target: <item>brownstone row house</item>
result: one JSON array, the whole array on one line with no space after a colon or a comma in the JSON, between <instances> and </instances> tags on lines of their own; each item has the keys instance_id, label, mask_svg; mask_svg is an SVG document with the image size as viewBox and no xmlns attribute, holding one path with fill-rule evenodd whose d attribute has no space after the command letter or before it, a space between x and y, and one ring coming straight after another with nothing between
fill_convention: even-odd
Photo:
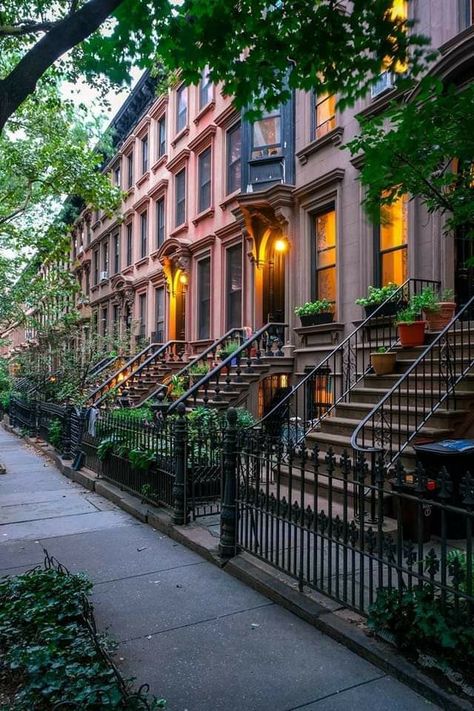
<instances>
[{"instance_id":1,"label":"brownstone row house","mask_svg":"<svg viewBox=\"0 0 474 711\"><path fill-rule=\"evenodd\" d=\"M185 354L198 353L235 326L253 334L270 321L287 324L277 332L285 356L276 373L267 373L274 386L285 386L323 358L361 320L362 312L355 299L366 294L368 285L401 284L408 278L435 280L455 290L459 304L474 295L472 273L464 267L473 247L461 234L443 238L443 217L428 214L416 196L408 196L390 208L390 222L381 226L370 224L361 205L363 194L358 176L363 156L353 158L341 147L359 132L359 118L380 113L397 94L391 75L384 72L369 94L351 109L337 110L335 97L297 91L289 102L250 125L203 73L199 86L179 85L157 97L153 80L145 73L113 120L115 154L105 167L112 181L125 192L121 218L113 221L101 213L84 210L76 224L71 258L82 290L77 305L83 317L83 332L96 331L106 337L113 332L129 337L131 353L148 343L179 341ZM473 3L467 0L397 1L395 10L417 20L416 30L429 36L441 55L431 71L443 79L460 84L471 80L474 67ZM301 328L293 308L307 301L325 298L334 304L334 322L329 324Z\"/></svg>"}]
</instances>

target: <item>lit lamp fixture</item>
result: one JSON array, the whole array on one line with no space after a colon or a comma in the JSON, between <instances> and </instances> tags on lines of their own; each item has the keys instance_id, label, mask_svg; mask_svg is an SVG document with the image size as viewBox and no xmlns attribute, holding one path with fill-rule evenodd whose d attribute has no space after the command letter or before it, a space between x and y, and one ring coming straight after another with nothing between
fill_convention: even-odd
<instances>
[{"instance_id":1,"label":"lit lamp fixture","mask_svg":"<svg viewBox=\"0 0 474 711\"><path fill-rule=\"evenodd\" d=\"M281 253L286 252L288 248L288 244L286 239L280 238L275 241L274 246L275 251Z\"/></svg>"},{"instance_id":2,"label":"lit lamp fixture","mask_svg":"<svg viewBox=\"0 0 474 711\"><path fill-rule=\"evenodd\" d=\"M187 275L183 273L183 274L180 275L179 280L181 284L185 285L188 283L188 279Z\"/></svg>"},{"instance_id":3,"label":"lit lamp fixture","mask_svg":"<svg viewBox=\"0 0 474 711\"><path fill-rule=\"evenodd\" d=\"M49 381L49 382L53 383L56 382L56 377L54 376L50 376Z\"/></svg>"}]
</instances>

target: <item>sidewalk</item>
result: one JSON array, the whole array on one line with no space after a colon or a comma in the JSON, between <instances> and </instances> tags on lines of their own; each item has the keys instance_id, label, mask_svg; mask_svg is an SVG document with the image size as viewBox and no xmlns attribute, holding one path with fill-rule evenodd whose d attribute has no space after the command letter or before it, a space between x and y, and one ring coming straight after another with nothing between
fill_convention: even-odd
<instances>
[{"instance_id":1,"label":"sidewalk","mask_svg":"<svg viewBox=\"0 0 474 711\"><path fill-rule=\"evenodd\" d=\"M338 711L365 708L381 711L414 711L438 708L322 633L168 537L139 522L103 498L64 478L50 463L16 437L0 429L0 461L6 465L7 474L0 477L0 576L20 573L43 561L43 547L73 572L85 571L95 583L93 597L98 628L107 631L119 642L117 658L125 675L137 677L137 684L148 682L153 693L168 700L169 711Z\"/></svg>"}]
</instances>

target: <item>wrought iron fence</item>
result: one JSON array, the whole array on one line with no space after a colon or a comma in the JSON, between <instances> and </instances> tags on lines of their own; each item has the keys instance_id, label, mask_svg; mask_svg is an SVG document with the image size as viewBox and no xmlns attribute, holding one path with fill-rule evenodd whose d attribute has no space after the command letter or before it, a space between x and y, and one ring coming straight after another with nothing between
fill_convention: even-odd
<instances>
[{"instance_id":1,"label":"wrought iron fence","mask_svg":"<svg viewBox=\"0 0 474 711\"><path fill-rule=\"evenodd\" d=\"M453 605L472 617L474 598L474 576L472 556L472 528L474 521L474 478L468 471L455 478L446 469L428 473L419 465L414 473L407 473L400 464L395 470L387 471L382 458L377 461L373 480L369 475L368 461L362 456L353 461L352 453L344 453L339 459L329 450L324 467L320 464L317 447L311 452L263 436L247 438L237 446L235 459L236 479L235 548L247 551L298 580L300 589L307 585L364 614L375 601L378 590L385 588L401 591L428 586L444 605Z\"/></svg>"}]
</instances>

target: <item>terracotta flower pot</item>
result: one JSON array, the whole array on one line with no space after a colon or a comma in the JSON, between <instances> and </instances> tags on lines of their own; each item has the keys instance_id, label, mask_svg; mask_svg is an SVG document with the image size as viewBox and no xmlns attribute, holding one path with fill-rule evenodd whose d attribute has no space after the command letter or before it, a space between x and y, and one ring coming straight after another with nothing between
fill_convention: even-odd
<instances>
[{"instance_id":1,"label":"terracotta flower pot","mask_svg":"<svg viewBox=\"0 0 474 711\"><path fill-rule=\"evenodd\" d=\"M373 368L376 375L384 375L393 373L395 369L396 365L396 353L377 353L373 352L375 353L371 353L371 363Z\"/></svg>"},{"instance_id":2,"label":"terracotta flower pot","mask_svg":"<svg viewBox=\"0 0 474 711\"><path fill-rule=\"evenodd\" d=\"M414 347L423 345L424 341L425 333L426 321L415 321L411 323L398 323L398 334L402 347Z\"/></svg>"},{"instance_id":3,"label":"terracotta flower pot","mask_svg":"<svg viewBox=\"0 0 474 711\"><path fill-rule=\"evenodd\" d=\"M439 310L433 311L423 311L430 331L441 331L450 323L454 316L456 308L456 302L439 302Z\"/></svg>"}]
</instances>

